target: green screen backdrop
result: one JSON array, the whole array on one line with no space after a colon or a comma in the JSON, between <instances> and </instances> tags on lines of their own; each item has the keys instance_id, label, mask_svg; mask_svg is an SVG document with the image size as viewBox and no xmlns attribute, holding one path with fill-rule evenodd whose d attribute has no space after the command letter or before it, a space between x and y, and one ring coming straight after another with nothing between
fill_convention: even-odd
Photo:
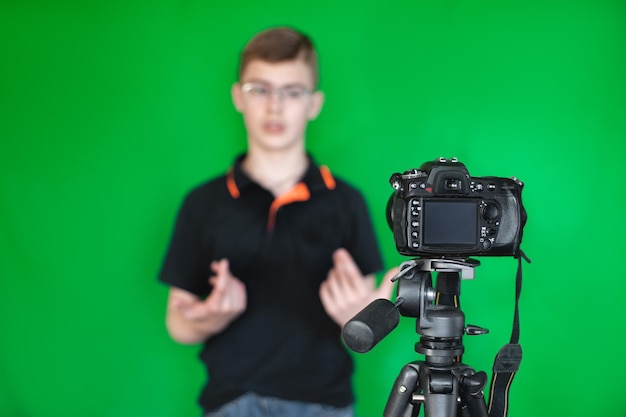
<instances>
[{"instance_id":1,"label":"green screen backdrop","mask_svg":"<svg viewBox=\"0 0 626 417\"><path fill-rule=\"evenodd\" d=\"M626 3L606 0L442 1L196 1L7 1L0 5L0 415L12 417L74 417L199 416L196 398L204 379L197 357L198 347L180 346L168 339L163 322L167 289L155 281L182 196L193 186L224 171L245 145L242 123L229 98L241 46L258 30L281 24L295 25L315 38L321 57L321 87L328 97L324 110L308 131L307 146L319 161L360 188L367 199L388 268L408 259L397 254L385 217L390 175L441 156L459 158L474 176L516 176L525 182L524 202L529 214L522 247L533 262L525 266L521 310L521 341L525 356L511 390L509 416L584 416L623 417L626 413L623 352L625 344L624 213L626 114ZM474 280L462 282L462 303L468 322L491 329L488 335L465 338L465 363L490 374L495 353L510 337L514 303L515 260L508 258L482 258ZM355 354L358 416L380 416L392 385L404 363L422 358L414 352L415 320L403 317L398 328L368 354Z\"/></svg>"}]
</instances>

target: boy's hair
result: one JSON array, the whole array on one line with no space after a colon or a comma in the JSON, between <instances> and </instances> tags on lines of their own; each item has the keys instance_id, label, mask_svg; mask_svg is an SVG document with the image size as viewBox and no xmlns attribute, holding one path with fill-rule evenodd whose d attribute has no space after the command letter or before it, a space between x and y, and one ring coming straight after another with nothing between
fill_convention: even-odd
<instances>
[{"instance_id":1,"label":"boy's hair","mask_svg":"<svg viewBox=\"0 0 626 417\"><path fill-rule=\"evenodd\" d=\"M279 27L260 32L248 43L242 52L238 75L240 80L245 69L250 62L254 60L260 60L272 63L277 63L299 59L301 59L310 67L313 78L313 86L317 88L318 78L318 61L316 52L313 43L309 37L302 33L291 28L285 27Z\"/></svg>"}]
</instances>

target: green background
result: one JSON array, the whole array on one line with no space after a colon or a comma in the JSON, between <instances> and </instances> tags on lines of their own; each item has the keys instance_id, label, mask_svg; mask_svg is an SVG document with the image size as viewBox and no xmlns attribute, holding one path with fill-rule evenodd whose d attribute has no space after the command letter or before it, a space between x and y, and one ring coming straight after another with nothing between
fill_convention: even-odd
<instances>
[{"instance_id":1,"label":"green background","mask_svg":"<svg viewBox=\"0 0 626 417\"><path fill-rule=\"evenodd\" d=\"M241 119L230 104L229 89L234 80L238 53L255 31L277 24L291 24L312 35L321 54L321 87L327 95L325 109L309 129L308 147L318 160L363 190L389 267L408 259L397 254L385 218L389 176L440 156L457 156L473 175L515 176L525 181L524 200L529 216L522 246L533 262L525 267L521 311L521 341L525 357L512 387L510 416L626 416L624 342L624 157L626 130L626 4L622 1L451 1L231 1L69 1L44 2L3 0L0 15L0 415L14 417L199 416L195 401L204 377L196 357L199 348L180 346L169 340L164 327L166 288L155 281L181 199L190 188L224 171L246 144ZM495 353L511 336L516 262L509 258L483 258L475 280L462 282L462 303L468 322L490 328L490 334L466 339L465 363L489 373ZM416 359L414 319L402 318L400 326L369 353L356 356L357 411L361 417L380 416L393 381L404 364Z\"/></svg>"}]
</instances>

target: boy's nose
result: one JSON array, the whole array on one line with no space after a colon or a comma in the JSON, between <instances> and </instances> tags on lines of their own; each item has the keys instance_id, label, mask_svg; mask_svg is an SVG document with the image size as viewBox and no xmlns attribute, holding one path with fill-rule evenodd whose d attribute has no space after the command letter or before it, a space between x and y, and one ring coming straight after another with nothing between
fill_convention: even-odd
<instances>
[{"instance_id":1,"label":"boy's nose","mask_svg":"<svg viewBox=\"0 0 626 417\"><path fill-rule=\"evenodd\" d=\"M279 112L282 110L284 102L284 96L280 90L273 90L269 96L268 101L268 107L271 112Z\"/></svg>"}]
</instances>

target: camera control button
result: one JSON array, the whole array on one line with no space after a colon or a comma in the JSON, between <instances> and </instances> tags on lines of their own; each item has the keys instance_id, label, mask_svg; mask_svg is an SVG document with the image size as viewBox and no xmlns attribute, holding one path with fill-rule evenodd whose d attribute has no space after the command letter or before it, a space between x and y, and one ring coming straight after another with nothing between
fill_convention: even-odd
<instances>
[{"instance_id":1,"label":"camera control button","mask_svg":"<svg viewBox=\"0 0 626 417\"><path fill-rule=\"evenodd\" d=\"M482 215L484 219L491 222L495 220L499 217L500 213L498 207L492 204L488 204L484 207Z\"/></svg>"}]
</instances>

